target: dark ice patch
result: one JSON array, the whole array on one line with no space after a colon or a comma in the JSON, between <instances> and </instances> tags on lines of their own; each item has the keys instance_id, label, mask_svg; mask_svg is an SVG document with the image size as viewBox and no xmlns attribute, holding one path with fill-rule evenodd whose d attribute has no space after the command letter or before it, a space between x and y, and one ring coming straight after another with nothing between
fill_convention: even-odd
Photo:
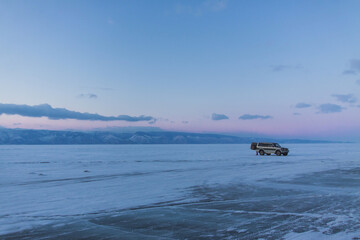
<instances>
[{"instance_id":1,"label":"dark ice patch","mask_svg":"<svg viewBox=\"0 0 360 240\"><path fill-rule=\"evenodd\" d=\"M67 216L66 224L59 226L51 225L34 228L29 230L1 236L2 239L261 239L281 239L290 232L305 233L310 231L319 232L325 235L331 235L341 232L348 232L355 231L360 228L360 199L354 195L345 196L338 194L321 193L298 189L291 189L291 184L287 184L281 189L279 183L265 187L258 183L251 184L203 185L191 187L183 198L176 201L168 201L125 209L120 209L109 212L101 212L78 216Z\"/></svg>"}]
</instances>

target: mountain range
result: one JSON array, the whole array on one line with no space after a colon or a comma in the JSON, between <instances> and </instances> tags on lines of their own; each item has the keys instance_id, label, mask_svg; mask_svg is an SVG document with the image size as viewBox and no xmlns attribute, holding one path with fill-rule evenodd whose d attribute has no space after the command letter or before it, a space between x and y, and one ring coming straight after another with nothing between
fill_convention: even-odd
<instances>
[{"instance_id":1,"label":"mountain range","mask_svg":"<svg viewBox=\"0 0 360 240\"><path fill-rule=\"evenodd\" d=\"M208 134L181 132L153 131L122 132L100 131L89 131L85 132L79 131L65 131L43 130L15 129L10 129L2 128L0 131L0 144L18 145L25 144L33 145L50 144L118 144L245 144L243 143L249 144L252 142L268 142L291 143L330 143L329 141L292 139L283 139L252 137L243 137L215 134Z\"/></svg>"}]
</instances>

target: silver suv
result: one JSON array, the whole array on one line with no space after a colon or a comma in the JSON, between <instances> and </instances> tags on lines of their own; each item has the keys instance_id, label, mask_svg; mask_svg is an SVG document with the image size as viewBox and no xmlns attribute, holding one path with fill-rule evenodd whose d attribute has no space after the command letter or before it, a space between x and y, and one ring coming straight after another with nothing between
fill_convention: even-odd
<instances>
[{"instance_id":1,"label":"silver suv","mask_svg":"<svg viewBox=\"0 0 360 240\"><path fill-rule=\"evenodd\" d=\"M284 148L282 147L277 143L257 143L253 142L252 144L251 142L251 148L252 150L256 150L256 155L260 154L261 155L268 154L266 155L271 155L272 152L278 156L282 155L287 156L289 152L288 148Z\"/></svg>"}]
</instances>

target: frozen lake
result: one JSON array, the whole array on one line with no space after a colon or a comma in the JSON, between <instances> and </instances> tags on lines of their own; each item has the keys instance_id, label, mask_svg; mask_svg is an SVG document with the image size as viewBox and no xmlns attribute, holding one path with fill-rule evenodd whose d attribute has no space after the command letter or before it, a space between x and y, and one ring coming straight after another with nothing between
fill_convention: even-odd
<instances>
[{"instance_id":1,"label":"frozen lake","mask_svg":"<svg viewBox=\"0 0 360 240\"><path fill-rule=\"evenodd\" d=\"M291 150L289 156L258 156L246 145L105 145L35 146L0 146L0 239L360 239L360 144L283 144Z\"/></svg>"}]
</instances>

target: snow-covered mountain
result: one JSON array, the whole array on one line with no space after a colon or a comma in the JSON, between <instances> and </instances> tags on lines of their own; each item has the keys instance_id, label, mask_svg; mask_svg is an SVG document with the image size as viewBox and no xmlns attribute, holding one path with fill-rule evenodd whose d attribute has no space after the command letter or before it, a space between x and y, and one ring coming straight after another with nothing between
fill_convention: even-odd
<instances>
[{"instance_id":1,"label":"snow-covered mountain","mask_svg":"<svg viewBox=\"0 0 360 240\"><path fill-rule=\"evenodd\" d=\"M322 143L326 141L303 140L295 139L281 139L241 137L215 134L204 134L180 132L146 132L124 133L105 131L82 132L72 131L33 130L21 129L0 129L0 144L230 144L249 143L258 141L262 141L286 143Z\"/></svg>"}]
</instances>

